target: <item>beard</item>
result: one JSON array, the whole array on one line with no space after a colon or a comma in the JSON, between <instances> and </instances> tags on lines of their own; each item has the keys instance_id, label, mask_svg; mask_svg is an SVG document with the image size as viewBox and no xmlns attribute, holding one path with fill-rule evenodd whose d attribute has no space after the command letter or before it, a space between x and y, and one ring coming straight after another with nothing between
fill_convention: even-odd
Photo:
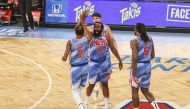
<instances>
[{"instance_id":1,"label":"beard","mask_svg":"<svg viewBox=\"0 0 190 109\"><path fill-rule=\"evenodd\" d=\"M97 37L101 36L101 33L103 32L99 31L94 31L94 36Z\"/></svg>"}]
</instances>

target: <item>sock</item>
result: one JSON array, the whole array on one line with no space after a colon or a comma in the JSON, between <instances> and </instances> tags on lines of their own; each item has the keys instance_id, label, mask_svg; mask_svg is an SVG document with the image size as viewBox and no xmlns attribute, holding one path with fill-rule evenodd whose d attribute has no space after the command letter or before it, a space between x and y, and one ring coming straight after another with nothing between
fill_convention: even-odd
<instances>
[{"instance_id":1,"label":"sock","mask_svg":"<svg viewBox=\"0 0 190 109\"><path fill-rule=\"evenodd\" d=\"M155 109L160 109L157 104L156 101L152 101L154 102L151 102L151 104L154 108Z\"/></svg>"},{"instance_id":2,"label":"sock","mask_svg":"<svg viewBox=\"0 0 190 109\"><path fill-rule=\"evenodd\" d=\"M140 109L138 108L133 108L136 109Z\"/></svg>"},{"instance_id":3,"label":"sock","mask_svg":"<svg viewBox=\"0 0 190 109\"><path fill-rule=\"evenodd\" d=\"M80 98L83 100L84 100L84 96L82 92L82 88L81 91L79 93Z\"/></svg>"},{"instance_id":4,"label":"sock","mask_svg":"<svg viewBox=\"0 0 190 109\"><path fill-rule=\"evenodd\" d=\"M81 95L80 97L81 89L79 87L78 89L74 89L73 88L72 93L74 100L76 103L78 105L82 103L83 103L82 100Z\"/></svg>"},{"instance_id":5,"label":"sock","mask_svg":"<svg viewBox=\"0 0 190 109\"><path fill-rule=\"evenodd\" d=\"M109 105L109 98L104 98L104 101L105 105Z\"/></svg>"},{"instance_id":6,"label":"sock","mask_svg":"<svg viewBox=\"0 0 190 109\"><path fill-rule=\"evenodd\" d=\"M94 89L94 91L99 91L100 87L99 89L99 86L95 86Z\"/></svg>"}]
</instances>

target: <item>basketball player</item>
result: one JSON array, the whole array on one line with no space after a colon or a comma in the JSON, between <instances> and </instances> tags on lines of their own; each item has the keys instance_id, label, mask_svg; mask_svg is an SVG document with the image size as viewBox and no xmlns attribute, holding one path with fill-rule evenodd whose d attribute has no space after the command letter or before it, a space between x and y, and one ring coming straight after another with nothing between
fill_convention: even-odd
<instances>
[{"instance_id":1,"label":"basketball player","mask_svg":"<svg viewBox=\"0 0 190 109\"><path fill-rule=\"evenodd\" d=\"M81 24L79 23L75 26L75 30L76 36L75 38L68 41L66 46L66 50L63 57L62 58L63 61L66 61L69 54L70 56L71 73L72 85L72 94L74 99L76 103L79 107L79 109L85 109L83 102L82 86L83 87L84 87L86 83L88 75L88 58L87 60L88 54L88 43L87 38L83 36L84 32L84 30Z\"/></svg>"},{"instance_id":2,"label":"basketball player","mask_svg":"<svg viewBox=\"0 0 190 109\"><path fill-rule=\"evenodd\" d=\"M134 29L134 34L135 32L136 38L132 40L131 39L130 46L132 50L132 64L131 75L130 79L132 90L132 98L134 109L139 109L139 94L138 96L139 86L143 94L146 98L151 104L154 108L155 109L159 109L159 108L152 93L149 91L151 72L151 65L150 61L155 57L154 44L152 38L149 36L147 34L145 30L145 25L141 23L137 23Z\"/></svg>"},{"instance_id":3,"label":"basketball player","mask_svg":"<svg viewBox=\"0 0 190 109\"><path fill-rule=\"evenodd\" d=\"M108 109L110 108L109 103L109 93L108 82L110 74L109 69L110 68L109 65L110 64L107 60L107 52L108 48L110 48L112 52L118 60L119 62L119 69L121 70L123 66L122 61L118 52L114 45L113 39L108 35L107 34L104 38L102 35L104 25L102 23L98 22L97 21L94 25L94 30L93 34L88 32L85 24L86 12L88 11L86 11L80 16L82 16L81 19L80 19L83 25L83 27L85 31L85 33L89 33L88 34L91 39L89 46L90 44L90 50L89 57L90 55L89 68L89 86L87 87L85 104L86 106L86 108L88 108L89 100L89 98L92 92L94 87L97 82L101 82L103 90L104 101L105 103L104 109Z\"/></svg>"},{"instance_id":4,"label":"basketball player","mask_svg":"<svg viewBox=\"0 0 190 109\"><path fill-rule=\"evenodd\" d=\"M108 25L104 24L103 33L102 31L102 36L106 36L104 35L109 34L112 38L114 42L115 47L117 48L117 44L114 38L110 28ZM94 23L98 23L99 22L100 24L101 20L101 14L97 12L94 12L92 16L93 22ZM93 98L96 102L98 100L98 96L99 90L101 88L102 91L102 87L100 82L99 86L101 87L99 88L98 86L95 87L93 91L94 92L93 94ZM111 62L109 48L107 51L106 49L107 56L107 60L109 63L109 69L110 73L112 73ZM92 26L87 26L88 31L92 33L94 32L94 25L90 25ZM103 102L99 105L104 105L104 102Z\"/></svg>"}]
</instances>

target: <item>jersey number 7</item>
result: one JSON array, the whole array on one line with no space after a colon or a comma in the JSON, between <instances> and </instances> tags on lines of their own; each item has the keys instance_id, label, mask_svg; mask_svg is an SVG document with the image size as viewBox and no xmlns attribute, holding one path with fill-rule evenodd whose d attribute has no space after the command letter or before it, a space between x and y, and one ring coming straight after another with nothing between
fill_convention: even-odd
<instances>
[{"instance_id":1,"label":"jersey number 7","mask_svg":"<svg viewBox=\"0 0 190 109\"><path fill-rule=\"evenodd\" d=\"M82 58L83 52L83 50L77 50L78 54L77 58L80 58L78 59Z\"/></svg>"}]
</instances>

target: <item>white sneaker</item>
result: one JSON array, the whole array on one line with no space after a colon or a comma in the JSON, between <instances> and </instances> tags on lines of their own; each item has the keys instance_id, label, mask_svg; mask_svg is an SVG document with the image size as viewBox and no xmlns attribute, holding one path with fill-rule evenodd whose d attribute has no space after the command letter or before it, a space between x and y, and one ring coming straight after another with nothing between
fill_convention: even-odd
<instances>
[{"instance_id":1,"label":"white sneaker","mask_svg":"<svg viewBox=\"0 0 190 109\"><path fill-rule=\"evenodd\" d=\"M100 105L101 106L105 106L105 102L104 101L100 102L99 106ZM109 102L109 104L110 104L110 103Z\"/></svg>"},{"instance_id":2,"label":"white sneaker","mask_svg":"<svg viewBox=\"0 0 190 109\"><path fill-rule=\"evenodd\" d=\"M160 109L156 101L153 101L151 104L154 108L155 109Z\"/></svg>"},{"instance_id":3,"label":"white sneaker","mask_svg":"<svg viewBox=\"0 0 190 109\"><path fill-rule=\"evenodd\" d=\"M79 109L85 109L85 107L83 103L79 104Z\"/></svg>"},{"instance_id":4,"label":"white sneaker","mask_svg":"<svg viewBox=\"0 0 190 109\"><path fill-rule=\"evenodd\" d=\"M89 103L85 102L84 105L85 109L89 109Z\"/></svg>"},{"instance_id":5,"label":"white sneaker","mask_svg":"<svg viewBox=\"0 0 190 109\"><path fill-rule=\"evenodd\" d=\"M98 98L99 90L95 89L93 91L93 97L94 101L98 101Z\"/></svg>"}]
</instances>

